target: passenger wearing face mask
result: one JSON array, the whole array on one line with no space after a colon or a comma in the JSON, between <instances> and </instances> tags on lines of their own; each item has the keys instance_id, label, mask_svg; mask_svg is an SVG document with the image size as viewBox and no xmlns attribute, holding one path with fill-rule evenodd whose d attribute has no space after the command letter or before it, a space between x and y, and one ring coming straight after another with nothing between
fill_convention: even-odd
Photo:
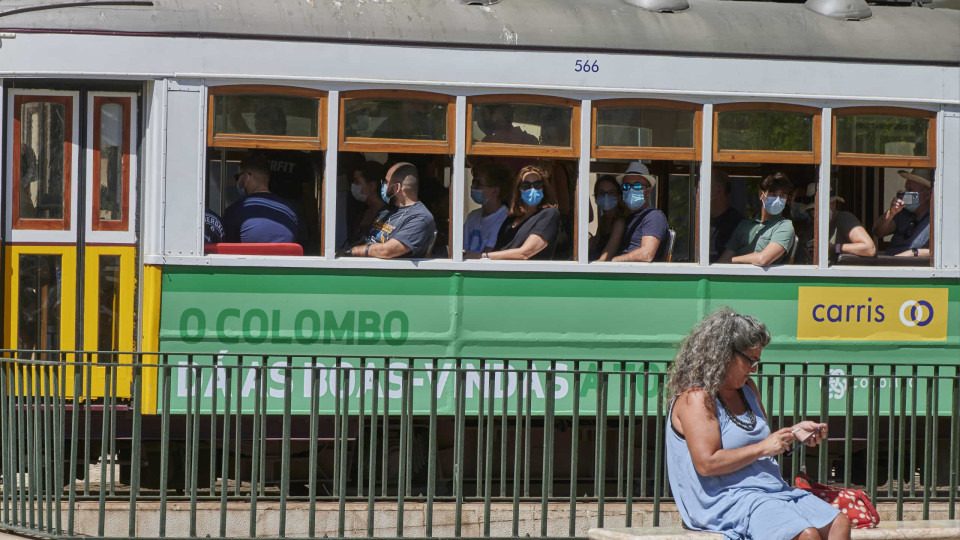
<instances>
[{"instance_id":1,"label":"passenger wearing face mask","mask_svg":"<svg viewBox=\"0 0 960 540\"><path fill-rule=\"evenodd\" d=\"M504 164L488 161L472 169L471 199L482 207L470 212L465 221L463 237L464 247L464 259L479 258L482 253L494 250L500 230L509 213L506 204L509 200L512 180L510 171Z\"/></svg>"},{"instance_id":2,"label":"passenger wearing face mask","mask_svg":"<svg viewBox=\"0 0 960 540\"><path fill-rule=\"evenodd\" d=\"M778 172L764 178L760 187L759 197L763 205L759 219L744 219L734 232L718 262L723 263L751 264L762 267L778 263L786 263L795 239L794 223L782 215L793 189L792 184L784 173Z\"/></svg>"},{"instance_id":3,"label":"passenger wearing face mask","mask_svg":"<svg viewBox=\"0 0 960 540\"><path fill-rule=\"evenodd\" d=\"M258 152L247 155L240 163L235 179L242 198L228 207L223 214L224 241L230 243L302 243L302 239L306 237L303 223L286 199L269 191L270 165L267 156Z\"/></svg>"},{"instance_id":4,"label":"passenger wearing face mask","mask_svg":"<svg viewBox=\"0 0 960 540\"><path fill-rule=\"evenodd\" d=\"M418 200L419 186L419 178L417 168L406 161L394 165L389 169L381 185L379 196L386 204L376 216L364 240L344 251L341 255L357 257L372 257L384 259L401 258L422 258L426 256L437 231L434 218L424 204Z\"/></svg>"},{"instance_id":5,"label":"passenger wearing face mask","mask_svg":"<svg viewBox=\"0 0 960 540\"><path fill-rule=\"evenodd\" d=\"M594 187L594 196L599 214L596 233L589 241L589 261L608 261L618 252L625 227L625 217L631 215L621 196L622 189L620 184L613 175L603 175L598 178Z\"/></svg>"},{"instance_id":6,"label":"passenger wearing face mask","mask_svg":"<svg viewBox=\"0 0 960 540\"><path fill-rule=\"evenodd\" d=\"M376 161L366 161L357 169L353 173L353 180L350 187L350 193L353 199L362 204L362 211L356 212L350 223L349 236L349 246L358 243L369 231L377 214L381 211L386 204L380 197L380 184L385 175L385 167Z\"/></svg>"},{"instance_id":7,"label":"passenger wearing face mask","mask_svg":"<svg viewBox=\"0 0 960 540\"><path fill-rule=\"evenodd\" d=\"M653 207L653 192L656 185L656 177L649 174L648 168L639 160L630 164L622 179L622 200L630 213L626 218L625 227L619 247L618 255L613 258L612 262L649 262L665 260L669 230L667 219L663 212Z\"/></svg>"},{"instance_id":8,"label":"passenger wearing face mask","mask_svg":"<svg viewBox=\"0 0 960 540\"><path fill-rule=\"evenodd\" d=\"M873 229L874 234L881 237L893 234L885 254L897 256L930 257L930 211L934 169L913 169L913 171L899 170L898 174L906 180L904 191L918 193L918 202L905 205L902 191L893 199L887 211L878 218Z\"/></svg>"},{"instance_id":9,"label":"passenger wearing face mask","mask_svg":"<svg viewBox=\"0 0 960 540\"><path fill-rule=\"evenodd\" d=\"M508 218L504 222L499 232L495 250L483 253L480 258L499 260L548 260L552 258L556 247L560 221L560 217L552 187L547 172L539 166L529 165L522 168L518 173L512 195Z\"/></svg>"}]
</instances>

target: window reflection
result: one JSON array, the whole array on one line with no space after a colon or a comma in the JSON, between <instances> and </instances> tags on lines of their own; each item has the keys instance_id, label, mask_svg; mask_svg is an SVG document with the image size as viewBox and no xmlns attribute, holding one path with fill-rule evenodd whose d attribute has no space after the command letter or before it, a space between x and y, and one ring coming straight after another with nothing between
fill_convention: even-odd
<instances>
[{"instance_id":1,"label":"window reflection","mask_svg":"<svg viewBox=\"0 0 960 540\"><path fill-rule=\"evenodd\" d=\"M809 152L813 150L813 114L785 111L729 111L718 113L718 150L751 150Z\"/></svg>"},{"instance_id":2,"label":"window reflection","mask_svg":"<svg viewBox=\"0 0 960 540\"><path fill-rule=\"evenodd\" d=\"M123 121L124 116L123 107L116 103L105 103L100 107L99 174L99 220L104 221L118 221L122 219L123 183L123 140L124 136Z\"/></svg>"},{"instance_id":3,"label":"window reflection","mask_svg":"<svg viewBox=\"0 0 960 540\"><path fill-rule=\"evenodd\" d=\"M60 103L40 102L25 102L21 108L20 138L19 213L20 219L63 219L64 209L64 187L65 165L64 148L66 140L66 106Z\"/></svg>"},{"instance_id":4,"label":"window reflection","mask_svg":"<svg viewBox=\"0 0 960 540\"><path fill-rule=\"evenodd\" d=\"M119 327L120 319L116 316L119 312L120 290L120 256L114 255L99 256L98 320L97 351L119 351Z\"/></svg>"},{"instance_id":5,"label":"window reflection","mask_svg":"<svg viewBox=\"0 0 960 540\"><path fill-rule=\"evenodd\" d=\"M447 104L427 101L388 99L350 99L344 101L344 135L348 138L355 137L384 139L429 140L447 140Z\"/></svg>"},{"instance_id":6,"label":"window reflection","mask_svg":"<svg viewBox=\"0 0 960 540\"><path fill-rule=\"evenodd\" d=\"M60 255L20 255L19 260L18 323L17 348L32 350L54 350L60 347L61 274L62 270Z\"/></svg>"},{"instance_id":7,"label":"window reflection","mask_svg":"<svg viewBox=\"0 0 960 540\"><path fill-rule=\"evenodd\" d=\"M318 116L319 100L312 98L263 94L245 94L241 95L218 95L214 97L214 134L240 134L310 137L318 137Z\"/></svg>"},{"instance_id":8,"label":"window reflection","mask_svg":"<svg viewBox=\"0 0 960 540\"><path fill-rule=\"evenodd\" d=\"M597 109L597 125L596 142L597 146L690 148L694 147L694 111L641 107L605 107Z\"/></svg>"},{"instance_id":9,"label":"window reflection","mask_svg":"<svg viewBox=\"0 0 960 540\"><path fill-rule=\"evenodd\" d=\"M888 115L866 114L864 115L841 115L837 117L837 152L844 153L911 156L924 156L928 155L927 134L930 119Z\"/></svg>"},{"instance_id":10,"label":"window reflection","mask_svg":"<svg viewBox=\"0 0 960 540\"><path fill-rule=\"evenodd\" d=\"M472 105L473 123L471 131L472 142L543 146L571 146L571 125L572 111L571 107L534 104L489 103Z\"/></svg>"}]
</instances>

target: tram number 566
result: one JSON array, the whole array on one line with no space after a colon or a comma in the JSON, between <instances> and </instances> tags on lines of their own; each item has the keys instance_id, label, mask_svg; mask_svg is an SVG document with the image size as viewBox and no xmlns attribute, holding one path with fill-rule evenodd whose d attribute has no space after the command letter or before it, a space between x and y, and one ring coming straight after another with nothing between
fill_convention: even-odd
<instances>
[{"instance_id":1,"label":"tram number 566","mask_svg":"<svg viewBox=\"0 0 960 540\"><path fill-rule=\"evenodd\" d=\"M592 72L594 73L599 72L600 68L597 60L592 61L588 60L576 60L574 72Z\"/></svg>"}]
</instances>

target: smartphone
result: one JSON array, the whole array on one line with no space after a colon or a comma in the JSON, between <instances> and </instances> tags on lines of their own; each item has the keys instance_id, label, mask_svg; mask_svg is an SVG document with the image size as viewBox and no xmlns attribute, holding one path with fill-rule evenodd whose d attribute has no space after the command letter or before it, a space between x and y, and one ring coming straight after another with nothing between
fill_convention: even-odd
<instances>
[{"instance_id":1,"label":"smartphone","mask_svg":"<svg viewBox=\"0 0 960 540\"><path fill-rule=\"evenodd\" d=\"M919 192L904 192L901 198L905 205L915 204L919 202Z\"/></svg>"},{"instance_id":2,"label":"smartphone","mask_svg":"<svg viewBox=\"0 0 960 540\"><path fill-rule=\"evenodd\" d=\"M785 456L791 456L797 450L814 436L822 430L822 425L810 433L807 437L802 440L798 441L793 447L784 453Z\"/></svg>"}]
</instances>

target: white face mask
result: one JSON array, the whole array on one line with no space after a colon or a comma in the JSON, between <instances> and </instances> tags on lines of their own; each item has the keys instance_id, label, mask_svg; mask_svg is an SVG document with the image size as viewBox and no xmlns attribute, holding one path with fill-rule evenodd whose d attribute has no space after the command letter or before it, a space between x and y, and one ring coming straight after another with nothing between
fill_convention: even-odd
<instances>
[{"instance_id":1,"label":"white face mask","mask_svg":"<svg viewBox=\"0 0 960 540\"><path fill-rule=\"evenodd\" d=\"M763 200L764 208L768 214L775 216L781 214L786 205L786 197L768 196Z\"/></svg>"},{"instance_id":2,"label":"white face mask","mask_svg":"<svg viewBox=\"0 0 960 540\"><path fill-rule=\"evenodd\" d=\"M355 200L361 202L365 202L367 196L362 190L362 186L359 184L353 183L350 188L351 194Z\"/></svg>"}]
</instances>

